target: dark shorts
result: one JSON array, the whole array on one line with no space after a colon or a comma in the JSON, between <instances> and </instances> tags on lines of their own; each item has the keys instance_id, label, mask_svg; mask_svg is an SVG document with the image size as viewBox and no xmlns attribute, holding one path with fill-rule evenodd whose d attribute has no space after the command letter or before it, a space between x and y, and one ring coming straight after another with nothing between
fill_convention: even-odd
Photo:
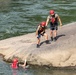
<instances>
[{"instance_id":1,"label":"dark shorts","mask_svg":"<svg viewBox=\"0 0 76 75\"><path fill-rule=\"evenodd\" d=\"M58 30L58 23L55 23L54 26L51 22L50 25L50 30Z\"/></svg>"},{"instance_id":2,"label":"dark shorts","mask_svg":"<svg viewBox=\"0 0 76 75\"><path fill-rule=\"evenodd\" d=\"M39 39L42 35L43 37L45 33L44 31L43 34L38 34L37 38Z\"/></svg>"},{"instance_id":3,"label":"dark shorts","mask_svg":"<svg viewBox=\"0 0 76 75\"><path fill-rule=\"evenodd\" d=\"M38 34L37 38L39 39L41 36L41 34Z\"/></svg>"},{"instance_id":4,"label":"dark shorts","mask_svg":"<svg viewBox=\"0 0 76 75\"><path fill-rule=\"evenodd\" d=\"M54 26L56 27L50 27L50 30L58 30L58 26Z\"/></svg>"}]
</instances>

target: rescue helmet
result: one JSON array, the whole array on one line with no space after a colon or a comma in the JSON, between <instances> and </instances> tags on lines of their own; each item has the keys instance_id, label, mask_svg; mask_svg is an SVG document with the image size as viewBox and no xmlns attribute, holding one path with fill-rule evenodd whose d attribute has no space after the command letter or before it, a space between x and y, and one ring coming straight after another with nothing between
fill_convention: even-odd
<instances>
[{"instance_id":1,"label":"rescue helmet","mask_svg":"<svg viewBox=\"0 0 76 75\"><path fill-rule=\"evenodd\" d=\"M54 10L50 10L49 14L50 13L52 15L56 14L55 13Z\"/></svg>"},{"instance_id":2,"label":"rescue helmet","mask_svg":"<svg viewBox=\"0 0 76 75\"><path fill-rule=\"evenodd\" d=\"M43 27L46 25L46 22L44 21L39 24Z\"/></svg>"},{"instance_id":3,"label":"rescue helmet","mask_svg":"<svg viewBox=\"0 0 76 75\"><path fill-rule=\"evenodd\" d=\"M16 57L14 60L13 58L13 63L17 63L18 61L18 59Z\"/></svg>"}]
</instances>

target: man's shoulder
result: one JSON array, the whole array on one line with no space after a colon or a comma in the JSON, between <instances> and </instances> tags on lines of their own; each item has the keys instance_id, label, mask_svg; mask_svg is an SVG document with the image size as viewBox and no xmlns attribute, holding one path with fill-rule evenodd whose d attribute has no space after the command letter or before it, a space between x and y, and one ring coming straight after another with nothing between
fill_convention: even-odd
<instances>
[{"instance_id":1,"label":"man's shoulder","mask_svg":"<svg viewBox=\"0 0 76 75\"><path fill-rule=\"evenodd\" d=\"M51 16L49 14L47 18L49 19Z\"/></svg>"},{"instance_id":2,"label":"man's shoulder","mask_svg":"<svg viewBox=\"0 0 76 75\"><path fill-rule=\"evenodd\" d=\"M39 28L42 26L38 25L38 29Z\"/></svg>"},{"instance_id":3,"label":"man's shoulder","mask_svg":"<svg viewBox=\"0 0 76 75\"><path fill-rule=\"evenodd\" d=\"M55 17L58 17L58 14L56 12Z\"/></svg>"}]
</instances>

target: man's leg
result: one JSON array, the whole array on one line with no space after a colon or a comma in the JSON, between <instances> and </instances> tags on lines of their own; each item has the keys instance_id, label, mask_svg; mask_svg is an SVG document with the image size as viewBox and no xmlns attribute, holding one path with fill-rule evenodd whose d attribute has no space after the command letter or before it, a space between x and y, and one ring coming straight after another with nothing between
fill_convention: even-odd
<instances>
[{"instance_id":1,"label":"man's leg","mask_svg":"<svg viewBox=\"0 0 76 75\"><path fill-rule=\"evenodd\" d=\"M50 30L50 33L51 41L53 41L53 30Z\"/></svg>"},{"instance_id":2,"label":"man's leg","mask_svg":"<svg viewBox=\"0 0 76 75\"><path fill-rule=\"evenodd\" d=\"M44 35L46 42L45 40L46 44L50 44L48 38L48 36L45 32Z\"/></svg>"},{"instance_id":3,"label":"man's leg","mask_svg":"<svg viewBox=\"0 0 76 75\"><path fill-rule=\"evenodd\" d=\"M48 36L45 32L44 34L45 40L48 40Z\"/></svg>"},{"instance_id":4,"label":"man's leg","mask_svg":"<svg viewBox=\"0 0 76 75\"><path fill-rule=\"evenodd\" d=\"M40 45L40 39L41 35L40 33L37 37L37 49Z\"/></svg>"},{"instance_id":5,"label":"man's leg","mask_svg":"<svg viewBox=\"0 0 76 75\"><path fill-rule=\"evenodd\" d=\"M40 44L40 38L38 38L37 43L37 48L39 48Z\"/></svg>"},{"instance_id":6,"label":"man's leg","mask_svg":"<svg viewBox=\"0 0 76 75\"><path fill-rule=\"evenodd\" d=\"M55 30L53 31L54 37L54 41L58 40L57 39L57 30Z\"/></svg>"},{"instance_id":7,"label":"man's leg","mask_svg":"<svg viewBox=\"0 0 76 75\"><path fill-rule=\"evenodd\" d=\"M40 44L40 38L38 38L37 43L39 46Z\"/></svg>"},{"instance_id":8,"label":"man's leg","mask_svg":"<svg viewBox=\"0 0 76 75\"><path fill-rule=\"evenodd\" d=\"M54 31L54 41L58 40L57 39L57 34L58 26L55 26Z\"/></svg>"}]
</instances>

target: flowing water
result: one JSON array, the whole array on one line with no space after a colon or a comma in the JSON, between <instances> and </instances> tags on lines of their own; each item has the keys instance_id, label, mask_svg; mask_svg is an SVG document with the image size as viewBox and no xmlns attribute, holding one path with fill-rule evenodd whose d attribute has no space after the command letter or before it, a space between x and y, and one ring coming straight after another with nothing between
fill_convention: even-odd
<instances>
[{"instance_id":1,"label":"flowing water","mask_svg":"<svg viewBox=\"0 0 76 75\"><path fill-rule=\"evenodd\" d=\"M42 21L46 21L47 16L49 15L49 11L50 9L54 9L57 14L59 14L60 17L62 21L63 25L73 22L75 22L76 20L76 0L0 0L0 40L16 36L23 35L29 33L35 32L36 30L37 25ZM9 64L4 62L1 59L0 61L0 75L76 75L76 71L72 70L67 71L65 70L53 70L41 68L30 68L26 70L25 69L21 69L21 68L17 70L13 70L11 69Z\"/></svg>"},{"instance_id":2,"label":"flowing water","mask_svg":"<svg viewBox=\"0 0 76 75\"><path fill-rule=\"evenodd\" d=\"M36 29L38 24L42 21L46 21L47 16L49 15L49 11L50 9L54 9L57 14L59 14L60 17L62 21L63 25L68 23L75 22L76 20L76 0L0 0L0 39L4 39L7 38L21 35L33 32L35 32Z\"/></svg>"},{"instance_id":3,"label":"flowing water","mask_svg":"<svg viewBox=\"0 0 76 75\"><path fill-rule=\"evenodd\" d=\"M16 70L12 69L9 64L4 62L1 60L0 61L0 75L76 75L76 70L60 70L56 69L58 70L54 69L44 68L34 67L30 67L27 69L20 68Z\"/></svg>"}]
</instances>

